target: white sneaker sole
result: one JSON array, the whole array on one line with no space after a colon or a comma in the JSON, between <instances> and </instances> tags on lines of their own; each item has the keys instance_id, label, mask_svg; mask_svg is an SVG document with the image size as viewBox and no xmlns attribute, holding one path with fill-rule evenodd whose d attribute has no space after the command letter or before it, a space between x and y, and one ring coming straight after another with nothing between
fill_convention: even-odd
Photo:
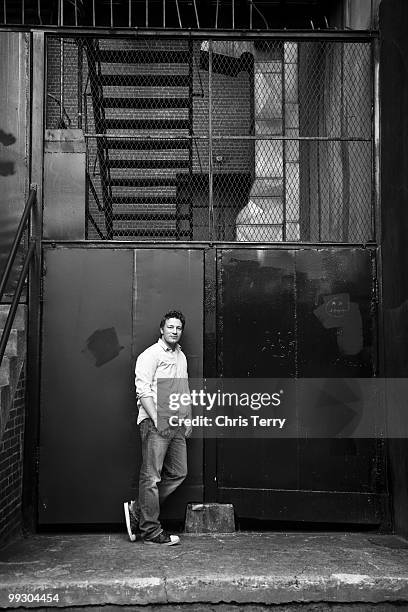
<instances>
[{"instance_id":1,"label":"white sneaker sole","mask_svg":"<svg viewBox=\"0 0 408 612\"><path fill-rule=\"evenodd\" d=\"M178 536L172 535L170 537L170 542L166 543L162 543L162 544L147 540L144 540L144 544L160 546L170 546L177 545L180 543L180 539Z\"/></svg>"},{"instance_id":2,"label":"white sneaker sole","mask_svg":"<svg viewBox=\"0 0 408 612\"><path fill-rule=\"evenodd\" d=\"M132 533L131 526L131 522L128 502L124 502L124 511L127 530L130 541L132 542L136 541L136 535Z\"/></svg>"}]
</instances>

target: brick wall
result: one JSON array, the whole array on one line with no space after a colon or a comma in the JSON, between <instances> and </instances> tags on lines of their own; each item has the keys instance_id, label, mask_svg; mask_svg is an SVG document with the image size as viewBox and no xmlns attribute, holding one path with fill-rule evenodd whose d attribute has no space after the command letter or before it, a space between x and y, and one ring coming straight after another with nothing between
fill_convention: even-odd
<instances>
[{"instance_id":1,"label":"brick wall","mask_svg":"<svg viewBox=\"0 0 408 612\"><path fill-rule=\"evenodd\" d=\"M60 101L61 91L61 39L58 37L49 37L47 45L47 64L48 68L47 75L46 123L47 128L55 129L59 127L60 117L60 106L56 100ZM65 109L64 122L68 128L68 123L67 114L70 120L72 128L78 128L78 48L74 39L63 39L63 50L64 54L63 73L64 77L63 82L63 105Z\"/></svg>"},{"instance_id":2,"label":"brick wall","mask_svg":"<svg viewBox=\"0 0 408 612\"><path fill-rule=\"evenodd\" d=\"M9 412L9 416L4 433L3 438L0 443L0 488L1 492L0 503L0 546L22 531L22 514L21 510L22 498L23 456L24 434L25 396L25 385L26 381L24 368L23 367L12 405Z\"/></svg>"}]
</instances>

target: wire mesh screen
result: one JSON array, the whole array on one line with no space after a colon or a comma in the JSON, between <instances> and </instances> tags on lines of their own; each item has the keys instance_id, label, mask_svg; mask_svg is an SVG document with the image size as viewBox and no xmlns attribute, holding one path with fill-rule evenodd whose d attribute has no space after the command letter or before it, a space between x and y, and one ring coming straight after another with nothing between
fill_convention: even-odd
<instances>
[{"instance_id":1,"label":"wire mesh screen","mask_svg":"<svg viewBox=\"0 0 408 612\"><path fill-rule=\"evenodd\" d=\"M227 40L115 38L48 38L48 89L47 128L81 127L86 137L87 163L86 236L91 239L127 240L230 241L259 242L286 241L365 242L373 239L373 115L371 43L338 41Z\"/></svg>"}]
</instances>

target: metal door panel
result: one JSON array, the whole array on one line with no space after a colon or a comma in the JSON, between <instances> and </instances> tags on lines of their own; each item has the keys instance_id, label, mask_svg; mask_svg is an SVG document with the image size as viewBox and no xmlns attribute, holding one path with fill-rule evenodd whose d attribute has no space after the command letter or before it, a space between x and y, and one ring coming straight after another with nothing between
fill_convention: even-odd
<instances>
[{"instance_id":1,"label":"metal door panel","mask_svg":"<svg viewBox=\"0 0 408 612\"><path fill-rule=\"evenodd\" d=\"M75 249L56 248L44 250L45 265L42 358L39 505L39 523L83 523L116 522L121 516L121 502L128 492L136 460L133 423L134 405L134 393L132 375L132 283L133 259L131 250Z\"/></svg>"},{"instance_id":2,"label":"metal door panel","mask_svg":"<svg viewBox=\"0 0 408 612\"><path fill-rule=\"evenodd\" d=\"M134 488L140 463L140 443L135 424L134 364L136 355L157 338L160 318L170 307L185 310L188 323L184 346L194 373L200 374L202 366L202 291L203 257L202 252L180 254L170 248L157 251L142 250L135 255L133 249L108 249L56 248L45 250L41 401L39 506L39 524L72 523L109 523L122 522L122 502L135 494ZM202 499L202 451L201 440L189 441L189 478L165 510L164 516L183 519L186 501Z\"/></svg>"},{"instance_id":3,"label":"metal door panel","mask_svg":"<svg viewBox=\"0 0 408 612\"><path fill-rule=\"evenodd\" d=\"M372 377L375 371L376 338L375 327L374 279L371 252L365 249L315 249L286 250L270 249L224 251L219 257L218 319L219 375L226 377L310 377L319 378ZM218 500L225 503L233 503L238 516L289 521L377 524L384 520L386 498L383 448L376 440L336 439L334 433L326 439L247 439L217 441L217 464ZM337 318L334 324L325 320L326 310Z\"/></svg>"},{"instance_id":4,"label":"metal door panel","mask_svg":"<svg viewBox=\"0 0 408 612\"><path fill-rule=\"evenodd\" d=\"M134 358L159 337L159 324L163 314L174 309L182 311L186 318L186 325L181 344L187 358L189 378L201 378L203 373L203 294L204 256L202 250L170 249L138 249L134 251L135 273L133 320L133 352ZM202 501L203 497L203 439L193 438L188 441L188 476L182 486L168 499L163 507L162 517L184 519L185 504L191 501Z\"/></svg>"}]
</instances>

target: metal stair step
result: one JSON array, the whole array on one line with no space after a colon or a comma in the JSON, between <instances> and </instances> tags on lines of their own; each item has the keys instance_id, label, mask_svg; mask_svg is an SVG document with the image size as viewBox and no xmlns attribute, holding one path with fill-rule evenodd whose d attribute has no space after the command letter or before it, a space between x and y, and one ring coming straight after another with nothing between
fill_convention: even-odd
<instances>
[{"instance_id":1,"label":"metal stair step","mask_svg":"<svg viewBox=\"0 0 408 612\"><path fill-rule=\"evenodd\" d=\"M190 83L190 79L189 75L176 75L154 74L148 74L144 75L140 74L125 75L117 74L111 75L102 75L99 77L100 83L104 86L117 86L124 87L128 86L165 87L188 87Z\"/></svg>"},{"instance_id":2,"label":"metal stair step","mask_svg":"<svg viewBox=\"0 0 408 612\"><path fill-rule=\"evenodd\" d=\"M165 129L181 129L188 130L190 127L190 121L187 119L106 119L105 122L106 129Z\"/></svg>"},{"instance_id":3,"label":"metal stair step","mask_svg":"<svg viewBox=\"0 0 408 612\"><path fill-rule=\"evenodd\" d=\"M179 215L159 212L156 214L140 212L141 213L113 214L113 220L126 221L132 221L136 220L141 221L174 221L189 220L190 216L185 214L183 215Z\"/></svg>"},{"instance_id":4,"label":"metal stair step","mask_svg":"<svg viewBox=\"0 0 408 612\"><path fill-rule=\"evenodd\" d=\"M144 206L148 207L160 205L174 206L179 205L188 205L191 203L190 199L173 197L153 197L137 198L133 196L121 196L117 197L113 197L111 200L112 204L117 205L125 205Z\"/></svg>"},{"instance_id":5,"label":"metal stair step","mask_svg":"<svg viewBox=\"0 0 408 612\"><path fill-rule=\"evenodd\" d=\"M176 186L178 183L178 179L174 177L170 177L168 178L165 177L161 178L115 178L110 180L110 185L114 187L119 186L149 187L160 186Z\"/></svg>"},{"instance_id":6,"label":"metal stair step","mask_svg":"<svg viewBox=\"0 0 408 612\"><path fill-rule=\"evenodd\" d=\"M146 50L130 49L116 50L104 49L98 51L98 59L104 63L126 63L130 64L135 63L153 63L188 63L189 59L189 54L188 50Z\"/></svg>"},{"instance_id":7,"label":"metal stair step","mask_svg":"<svg viewBox=\"0 0 408 612\"><path fill-rule=\"evenodd\" d=\"M124 169L129 168L185 168L189 166L189 160L185 160L169 159L167 160L163 159L159 160L155 159L135 160L114 160L110 159L109 164L111 169L122 168Z\"/></svg>"},{"instance_id":8,"label":"metal stair step","mask_svg":"<svg viewBox=\"0 0 408 612\"><path fill-rule=\"evenodd\" d=\"M150 97L140 98L116 97L104 97L103 102L105 108L123 108L146 109L158 109L181 108L188 108L190 104L189 98L154 98Z\"/></svg>"},{"instance_id":9,"label":"metal stair step","mask_svg":"<svg viewBox=\"0 0 408 612\"><path fill-rule=\"evenodd\" d=\"M118 237L129 237L130 235L135 236L156 238L160 237L169 238L179 238L183 236L189 239L191 232L187 230L167 229L155 229L153 228L148 230L138 229L134 229L118 230L114 230L114 235Z\"/></svg>"},{"instance_id":10,"label":"metal stair step","mask_svg":"<svg viewBox=\"0 0 408 612\"><path fill-rule=\"evenodd\" d=\"M190 146L190 139L150 139L146 140L132 139L116 139L113 137L107 139L108 148L113 149L128 149L135 150L135 143L137 146L137 150L159 150L182 149L188 149Z\"/></svg>"}]
</instances>

